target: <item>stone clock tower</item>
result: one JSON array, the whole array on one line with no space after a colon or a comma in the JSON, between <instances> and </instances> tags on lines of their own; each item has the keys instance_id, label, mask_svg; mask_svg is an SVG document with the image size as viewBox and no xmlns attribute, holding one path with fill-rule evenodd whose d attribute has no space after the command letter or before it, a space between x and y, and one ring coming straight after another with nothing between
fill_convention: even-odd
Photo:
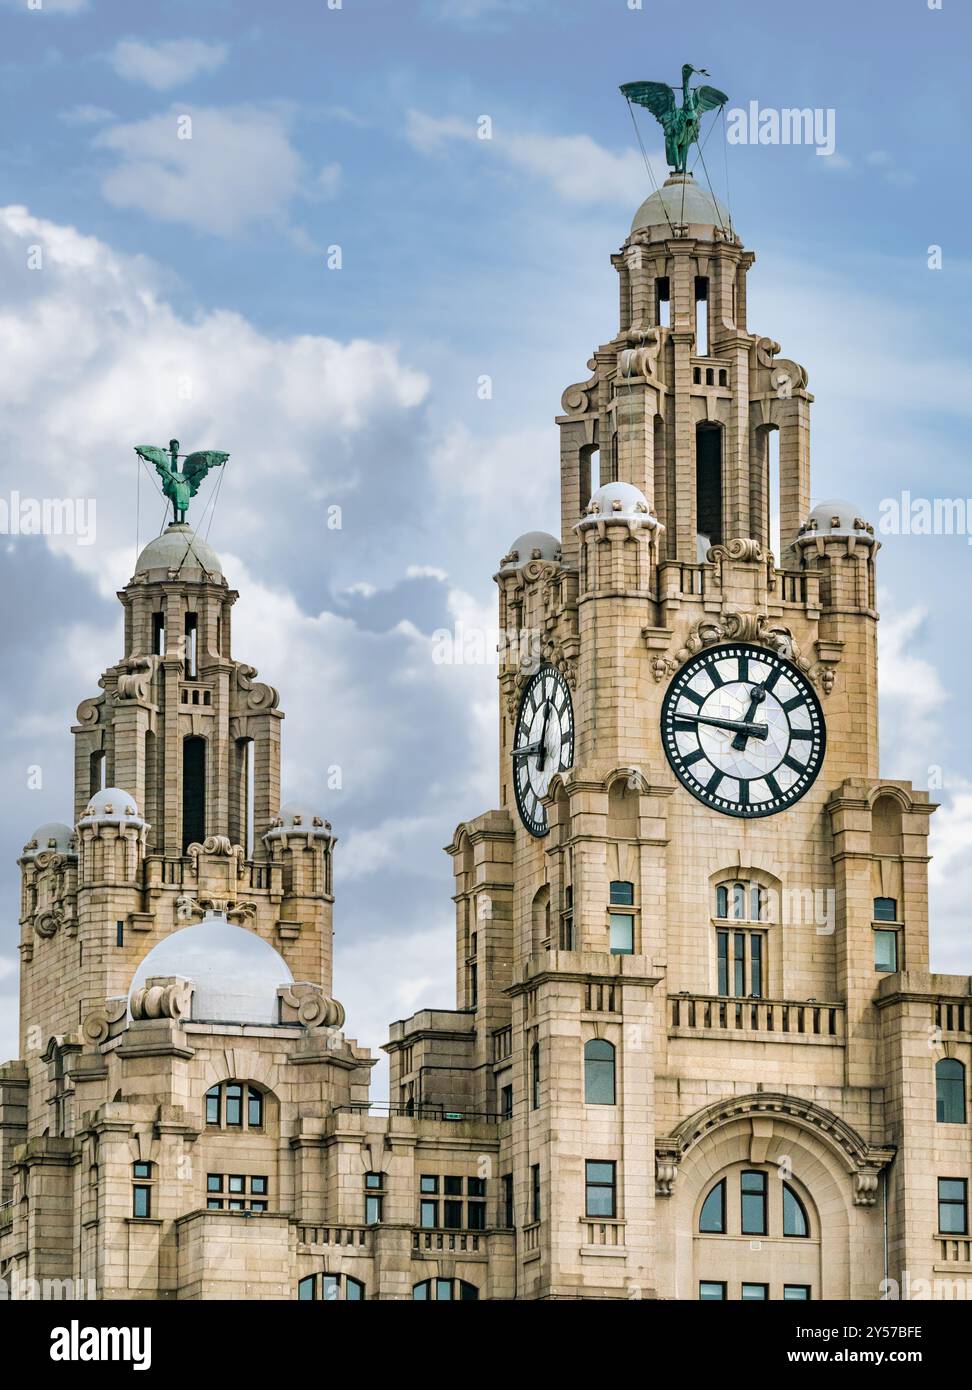
<instances>
[{"instance_id":1,"label":"stone clock tower","mask_svg":"<svg viewBox=\"0 0 972 1390\"><path fill-rule=\"evenodd\" d=\"M392 1031L393 1095L408 1107L469 1104L500 1116L507 1215L516 1232L515 1297L767 1299L880 1298L883 1279L971 1270L964 1212L970 1161L966 1087L971 982L927 975L927 793L879 774L874 528L846 501L811 506L808 373L747 324L747 277L754 262L716 199L682 172L644 202L614 263L619 279L619 329L589 360L590 378L564 391L560 426L562 537L524 533L499 563L499 808L459 826L451 846L456 878L459 1013L422 1014Z\"/></svg>"}]
</instances>

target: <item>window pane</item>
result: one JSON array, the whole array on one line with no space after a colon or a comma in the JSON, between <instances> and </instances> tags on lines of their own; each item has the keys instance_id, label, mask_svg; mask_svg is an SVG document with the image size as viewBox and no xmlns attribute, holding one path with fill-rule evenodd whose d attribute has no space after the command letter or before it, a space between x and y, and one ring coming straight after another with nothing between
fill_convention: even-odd
<instances>
[{"instance_id":1,"label":"window pane","mask_svg":"<svg viewBox=\"0 0 972 1390\"><path fill-rule=\"evenodd\" d=\"M252 1176L250 1182L250 1189L253 1194L265 1194L268 1189L268 1184L266 1176Z\"/></svg>"},{"instance_id":2,"label":"window pane","mask_svg":"<svg viewBox=\"0 0 972 1390\"><path fill-rule=\"evenodd\" d=\"M718 987L717 991L719 995L728 995L728 948L729 934L725 932L717 932L718 973Z\"/></svg>"},{"instance_id":3,"label":"window pane","mask_svg":"<svg viewBox=\"0 0 972 1390\"><path fill-rule=\"evenodd\" d=\"M610 917L610 954L633 954L633 926L634 920L631 915L611 912Z\"/></svg>"},{"instance_id":4,"label":"window pane","mask_svg":"<svg viewBox=\"0 0 972 1390\"><path fill-rule=\"evenodd\" d=\"M701 1211L699 1225L700 1232L719 1233L725 1233L725 1179L713 1187L706 1198Z\"/></svg>"},{"instance_id":5,"label":"window pane","mask_svg":"<svg viewBox=\"0 0 972 1390\"><path fill-rule=\"evenodd\" d=\"M751 986L750 993L757 997L761 997L763 992L762 987L762 936L753 933L750 937L751 975Z\"/></svg>"},{"instance_id":6,"label":"window pane","mask_svg":"<svg viewBox=\"0 0 972 1390\"><path fill-rule=\"evenodd\" d=\"M745 995L745 934L741 933L734 933L733 939L734 947L734 994L738 997Z\"/></svg>"},{"instance_id":7,"label":"window pane","mask_svg":"<svg viewBox=\"0 0 972 1390\"><path fill-rule=\"evenodd\" d=\"M381 1221L382 1211L382 1197L367 1194L365 1204L365 1220L366 1224L376 1224Z\"/></svg>"},{"instance_id":8,"label":"window pane","mask_svg":"<svg viewBox=\"0 0 972 1390\"><path fill-rule=\"evenodd\" d=\"M897 902L894 898L881 897L874 899L873 910L874 914L873 921L897 921Z\"/></svg>"},{"instance_id":9,"label":"window pane","mask_svg":"<svg viewBox=\"0 0 972 1390\"><path fill-rule=\"evenodd\" d=\"M939 1179L938 1185L939 1199L939 1231L948 1234L967 1234L967 1185L964 1179Z\"/></svg>"},{"instance_id":10,"label":"window pane","mask_svg":"<svg viewBox=\"0 0 972 1390\"><path fill-rule=\"evenodd\" d=\"M298 1288L298 1300L304 1301L315 1299L315 1288L316 1276L311 1275L304 1278L299 1281Z\"/></svg>"},{"instance_id":11,"label":"window pane","mask_svg":"<svg viewBox=\"0 0 972 1390\"><path fill-rule=\"evenodd\" d=\"M425 1281L413 1287L412 1298L417 1301L429 1299L429 1282Z\"/></svg>"},{"instance_id":12,"label":"window pane","mask_svg":"<svg viewBox=\"0 0 972 1390\"><path fill-rule=\"evenodd\" d=\"M755 922L761 921L763 916L764 896L764 891L759 885L753 884L750 890L750 919Z\"/></svg>"},{"instance_id":13,"label":"window pane","mask_svg":"<svg viewBox=\"0 0 972 1390\"><path fill-rule=\"evenodd\" d=\"M222 1210L223 1204L221 1200L211 1198L207 1200L207 1209L214 1210Z\"/></svg>"},{"instance_id":14,"label":"window pane","mask_svg":"<svg viewBox=\"0 0 972 1390\"><path fill-rule=\"evenodd\" d=\"M434 1201L422 1201L420 1205L420 1226L427 1229L438 1227L438 1203Z\"/></svg>"},{"instance_id":15,"label":"window pane","mask_svg":"<svg viewBox=\"0 0 972 1390\"><path fill-rule=\"evenodd\" d=\"M936 1066L935 1072L936 1082L936 1120L940 1123L951 1123L964 1124L966 1119L965 1088L965 1069L961 1062L953 1058L940 1059Z\"/></svg>"},{"instance_id":16,"label":"window pane","mask_svg":"<svg viewBox=\"0 0 972 1390\"><path fill-rule=\"evenodd\" d=\"M437 1301L451 1301L453 1297L453 1287L451 1279L435 1279L435 1296Z\"/></svg>"},{"instance_id":17,"label":"window pane","mask_svg":"<svg viewBox=\"0 0 972 1390\"><path fill-rule=\"evenodd\" d=\"M245 1178L241 1175L230 1175L228 1181L228 1191L232 1193L241 1193L245 1191Z\"/></svg>"},{"instance_id":18,"label":"window pane","mask_svg":"<svg viewBox=\"0 0 972 1390\"><path fill-rule=\"evenodd\" d=\"M461 1280L459 1284L460 1294L460 1300L465 1301L469 1301L478 1300L478 1288L470 1283Z\"/></svg>"},{"instance_id":19,"label":"window pane","mask_svg":"<svg viewBox=\"0 0 972 1390\"><path fill-rule=\"evenodd\" d=\"M206 1094L206 1124L217 1125L220 1123L219 1086L210 1089Z\"/></svg>"},{"instance_id":20,"label":"window pane","mask_svg":"<svg viewBox=\"0 0 972 1390\"><path fill-rule=\"evenodd\" d=\"M744 884L738 883L733 885L732 894L732 918L739 920L744 919L746 914L746 890Z\"/></svg>"},{"instance_id":21,"label":"window pane","mask_svg":"<svg viewBox=\"0 0 972 1390\"><path fill-rule=\"evenodd\" d=\"M462 1221L463 1205L461 1201L447 1200L443 1202L443 1225L445 1229L453 1230L462 1229Z\"/></svg>"},{"instance_id":22,"label":"window pane","mask_svg":"<svg viewBox=\"0 0 972 1390\"><path fill-rule=\"evenodd\" d=\"M531 1053L532 1104L533 1109L539 1108L540 1104L540 1052L538 1044L534 1044Z\"/></svg>"},{"instance_id":23,"label":"window pane","mask_svg":"<svg viewBox=\"0 0 972 1390\"><path fill-rule=\"evenodd\" d=\"M149 1178L151 1175L151 1163L145 1162L136 1162L133 1166L133 1175L137 1178Z\"/></svg>"},{"instance_id":24,"label":"window pane","mask_svg":"<svg viewBox=\"0 0 972 1390\"><path fill-rule=\"evenodd\" d=\"M699 1287L699 1296L700 1300L704 1301L708 1300L713 1301L725 1301L726 1295L726 1287L724 1283L709 1281L701 1281Z\"/></svg>"},{"instance_id":25,"label":"window pane","mask_svg":"<svg viewBox=\"0 0 972 1390\"><path fill-rule=\"evenodd\" d=\"M467 1181L467 1193L469 1196L482 1197L486 1196L486 1178L470 1177Z\"/></svg>"},{"instance_id":26,"label":"window pane","mask_svg":"<svg viewBox=\"0 0 972 1390\"><path fill-rule=\"evenodd\" d=\"M443 1191L445 1195L452 1196L461 1196L463 1190L461 1177L453 1175L444 1176L443 1185Z\"/></svg>"},{"instance_id":27,"label":"window pane","mask_svg":"<svg viewBox=\"0 0 972 1390\"><path fill-rule=\"evenodd\" d=\"M133 1216L137 1218L147 1218L150 1214L150 1188L142 1186L136 1186L133 1190Z\"/></svg>"},{"instance_id":28,"label":"window pane","mask_svg":"<svg viewBox=\"0 0 972 1390\"><path fill-rule=\"evenodd\" d=\"M892 973L897 971L897 932L879 930L874 932L875 954L875 970Z\"/></svg>"},{"instance_id":29,"label":"window pane","mask_svg":"<svg viewBox=\"0 0 972 1390\"><path fill-rule=\"evenodd\" d=\"M716 891L716 916L721 919L728 918L728 888L724 885L720 885Z\"/></svg>"},{"instance_id":30,"label":"window pane","mask_svg":"<svg viewBox=\"0 0 972 1390\"><path fill-rule=\"evenodd\" d=\"M810 1300L810 1290L809 1286L795 1285L784 1285L783 1296L784 1300Z\"/></svg>"},{"instance_id":31,"label":"window pane","mask_svg":"<svg viewBox=\"0 0 972 1390\"><path fill-rule=\"evenodd\" d=\"M741 1176L741 1230L743 1234L766 1235L766 1175L762 1172L744 1171Z\"/></svg>"},{"instance_id":32,"label":"window pane","mask_svg":"<svg viewBox=\"0 0 972 1390\"><path fill-rule=\"evenodd\" d=\"M207 1192L221 1192L223 1189L223 1176L220 1174L209 1174L207 1177Z\"/></svg>"},{"instance_id":33,"label":"window pane","mask_svg":"<svg viewBox=\"0 0 972 1390\"><path fill-rule=\"evenodd\" d=\"M263 1099L261 1094L250 1087L248 1093L248 1126L255 1128L262 1127L263 1121Z\"/></svg>"},{"instance_id":34,"label":"window pane","mask_svg":"<svg viewBox=\"0 0 972 1390\"><path fill-rule=\"evenodd\" d=\"M365 1176L365 1186L368 1188L381 1188L382 1184L382 1174L378 1173L367 1173Z\"/></svg>"},{"instance_id":35,"label":"window pane","mask_svg":"<svg viewBox=\"0 0 972 1390\"><path fill-rule=\"evenodd\" d=\"M481 1231L486 1229L485 1218L486 1207L484 1202L480 1201L470 1201L468 1204L468 1229Z\"/></svg>"},{"instance_id":36,"label":"window pane","mask_svg":"<svg viewBox=\"0 0 972 1390\"><path fill-rule=\"evenodd\" d=\"M251 1201L249 1209L253 1212L263 1212L267 1210L267 1205L266 1201L260 1200Z\"/></svg>"},{"instance_id":37,"label":"window pane","mask_svg":"<svg viewBox=\"0 0 972 1390\"><path fill-rule=\"evenodd\" d=\"M634 897L634 884L624 881L613 881L610 885L610 904L615 905L633 905Z\"/></svg>"},{"instance_id":38,"label":"window pane","mask_svg":"<svg viewBox=\"0 0 972 1390\"><path fill-rule=\"evenodd\" d=\"M766 1284L747 1283L743 1283L741 1289L741 1297L743 1301L756 1300L766 1300L768 1297L768 1290Z\"/></svg>"},{"instance_id":39,"label":"window pane","mask_svg":"<svg viewBox=\"0 0 972 1390\"><path fill-rule=\"evenodd\" d=\"M615 1105L615 1051L612 1044L602 1039L592 1039L585 1044L584 1057L585 1103Z\"/></svg>"},{"instance_id":40,"label":"window pane","mask_svg":"<svg viewBox=\"0 0 972 1390\"><path fill-rule=\"evenodd\" d=\"M785 1236L804 1237L809 1235L808 1223L805 1211L801 1202L796 1193L789 1184L783 1183L783 1232Z\"/></svg>"},{"instance_id":41,"label":"window pane","mask_svg":"<svg viewBox=\"0 0 972 1390\"><path fill-rule=\"evenodd\" d=\"M327 1274L322 1275L322 1299L326 1301L337 1301L340 1296L340 1284L338 1276Z\"/></svg>"},{"instance_id":42,"label":"window pane","mask_svg":"<svg viewBox=\"0 0 972 1390\"><path fill-rule=\"evenodd\" d=\"M423 1193L438 1193L438 1176L422 1175L420 1178L420 1191Z\"/></svg>"},{"instance_id":43,"label":"window pane","mask_svg":"<svg viewBox=\"0 0 972 1390\"><path fill-rule=\"evenodd\" d=\"M225 1124L232 1126L242 1126L242 1097L241 1092L242 1088L238 1085L226 1086L225 1099Z\"/></svg>"},{"instance_id":44,"label":"window pane","mask_svg":"<svg viewBox=\"0 0 972 1390\"><path fill-rule=\"evenodd\" d=\"M511 1085L507 1085L502 1088L501 1097L501 1114L503 1119L508 1119L512 1117L513 1111L513 1089Z\"/></svg>"},{"instance_id":45,"label":"window pane","mask_svg":"<svg viewBox=\"0 0 972 1390\"><path fill-rule=\"evenodd\" d=\"M541 1194L540 1171L539 1165L533 1165L531 1172L532 1202L532 1220L536 1222L541 1219Z\"/></svg>"},{"instance_id":46,"label":"window pane","mask_svg":"<svg viewBox=\"0 0 972 1390\"><path fill-rule=\"evenodd\" d=\"M345 1276L345 1299L349 1301L358 1301L363 1300L364 1294L364 1286L362 1282L350 1276Z\"/></svg>"}]
</instances>

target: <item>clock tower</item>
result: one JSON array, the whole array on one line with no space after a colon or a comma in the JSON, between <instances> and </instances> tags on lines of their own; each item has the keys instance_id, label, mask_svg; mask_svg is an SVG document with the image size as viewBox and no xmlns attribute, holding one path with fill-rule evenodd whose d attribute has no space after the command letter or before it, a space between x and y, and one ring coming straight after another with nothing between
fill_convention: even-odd
<instances>
[{"instance_id":1,"label":"clock tower","mask_svg":"<svg viewBox=\"0 0 972 1390\"><path fill-rule=\"evenodd\" d=\"M937 1176L909 1163L903 1077L916 1062L924 1127L935 1136L936 1069L948 1046L902 1061L902 1035L928 1012L937 988L967 993L968 982L927 975L927 793L879 774L874 529L851 503L811 504L808 372L747 322L747 277L754 262L723 205L682 171L643 202L613 263L620 279L617 332L591 356L589 378L564 390L560 429L561 537L526 531L499 562L499 807L459 826L450 847L456 873L458 1010L420 1014L392 1028L392 1098L410 1112L463 1102L497 1118L504 1132L496 1173L516 1237L516 1297L879 1298L881 1281L905 1258L931 1267ZM908 1246L915 1199L921 1209L919 1243ZM969 1175L968 1130L961 1159L941 1158Z\"/></svg>"}]
</instances>

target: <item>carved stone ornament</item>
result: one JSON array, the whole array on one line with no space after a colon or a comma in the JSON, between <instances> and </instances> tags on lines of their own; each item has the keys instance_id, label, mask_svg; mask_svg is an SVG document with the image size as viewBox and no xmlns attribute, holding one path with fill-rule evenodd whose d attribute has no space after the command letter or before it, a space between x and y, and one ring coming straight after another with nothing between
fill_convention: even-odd
<instances>
[{"instance_id":1,"label":"carved stone ornament","mask_svg":"<svg viewBox=\"0 0 972 1390\"><path fill-rule=\"evenodd\" d=\"M118 676L114 697L115 704L130 700L137 701L144 701L148 699L149 688L158 662L158 656L137 656L128 658L123 664L127 672Z\"/></svg>"},{"instance_id":2,"label":"carved stone ornament","mask_svg":"<svg viewBox=\"0 0 972 1390\"><path fill-rule=\"evenodd\" d=\"M64 912L60 907L56 907L38 914L34 924L34 928L37 935L43 938L52 938L65 923Z\"/></svg>"},{"instance_id":3,"label":"carved stone ornament","mask_svg":"<svg viewBox=\"0 0 972 1390\"><path fill-rule=\"evenodd\" d=\"M767 614L729 612L717 617L703 618L693 625L683 647L673 654L657 655L652 658L651 667L654 679L659 682L675 674L683 664L705 647L723 642L744 641L764 646L791 662L821 686L828 695L832 689L836 677L829 666L823 664L811 670L811 662L802 652L797 642L786 627L771 624Z\"/></svg>"},{"instance_id":4,"label":"carved stone ornament","mask_svg":"<svg viewBox=\"0 0 972 1390\"><path fill-rule=\"evenodd\" d=\"M175 977L157 977L147 980L145 985L133 993L131 999L131 1015L134 1022L164 1018L176 1020L183 1018L189 1011L192 993L192 981Z\"/></svg>"},{"instance_id":5,"label":"carved stone ornament","mask_svg":"<svg viewBox=\"0 0 972 1390\"><path fill-rule=\"evenodd\" d=\"M718 563L726 559L737 561L756 562L773 564L774 557L771 551L763 548L757 540L750 538L735 538L709 549L706 558L711 563Z\"/></svg>"},{"instance_id":6,"label":"carved stone ornament","mask_svg":"<svg viewBox=\"0 0 972 1390\"><path fill-rule=\"evenodd\" d=\"M106 999L102 1005L88 1014L82 1023L82 1035L87 1042L96 1045L102 1044L119 1035L125 1029L128 1004L127 996L114 996Z\"/></svg>"},{"instance_id":7,"label":"carved stone ornament","mask_svg":"<svg viewBox=\"0 0 972 1390\"><path fill-rule=\"evenodd\" d=\"M77 708L76 716L78 724L85 727L97 725L99 722L101 710L104 704L105 697L103 696L91 697L82 701Z\"/></svg>"},{"instance_id":8,"label":"carved stone ornament","mask_svg":"<svg viewBox=\"0 0 972 1390\"><path fill-rule=\"evenodd\" d=\"M854 1185L854 1205L869 1207L876 1205L879 1180L879 1172L875 1169L861 1169L855 1174Z\"/></svg>"},{"instance_id":9,"label":"carved stone ornament","mask_svg":"<svg viewBox=\"0 0 972 1390\"><path fill-rule=\"evenodd\" d=\"M279 703L279 693L277 689L267 684L254 681L258 671L255 667L239 663L236 667L237 686L247 693L246 704L249 710L258 711L276 709Z\"/></svg>"},{"instance_id":10,"label":"carved stone ornament","mask_svg":"<svg viewBox=\"0 0 972 1390\"><path fill-rule=\"evenodd\" d=\"M586 366L595 374L587 381L582 383L577 383L567 387L562 394L561 404L566 414L583 414L592 409L597 383L596 358L590 358Z\"/></svg>"},{"instance_id":11,"label":"carved stone ornament","mask_svg":"<svg viewBox=\"0 0 972 1390\"><path fill-rule=\"evenodd\" d=\"M325 996L322 987L313 983L295 981L290 985L281 987L277 990L281 1023L299 1023L308 1029L325 1028L341 1029L345 1021L345 1009L337 1000Z\"/></svg>"},{"instance_id":12,"label":"carved stone ornament","mask_svg":"<svg viewBox=\"0 0 972 1390\"><path fill-rule=\"evenodd\" d=\"M201 854L230 857L235 857L237 864L236 869L238 877L242 877L245 871L246 855L245 849L239 845L233 845L228 836L208 836L202 843L194 842L187 847L187 855L193 860L194 872L198 873L198 861Z\"/></svg>"},{"instance_id":13,"label":"carved stone ornament","mask_svg":"<svg viewBox=\"0 0 972 1390\"><path fill-rule=\"evenodd\" d=\"M195 916L201 919L209 915L222 915L228 921L242 922L256 916L257 906L255 902L238 900L229 898L205 897L196 898L188 894L183 894L176 898L176 916L178 921L191 921Z\"/></svg>"},{"instance_id":14,"label":"carved stone ornament","mask_svg":"<svg viewBox=\"0 0 972 1390\"><path fill-rule=\"evenodd\" d=\"M670 1197L673 1193L677 1172L677 1162L674 1156L668 1155L656 1154L656 1178L655 1185L656 1195Z\"/></svg>"},{"instance_id":15,"label":"carved stone ornament","mask_svg":"<svg viewBox=\"0 0 972 1390\"><path fill-rule=\"evenodd\" d=\"M630 328L625 335L627 340L632 346L622 349L618 355L618 375L623 380L642 377L649 381L655 381L658 357L668 330L658 326Z\"/></svg>"}]
</instances>

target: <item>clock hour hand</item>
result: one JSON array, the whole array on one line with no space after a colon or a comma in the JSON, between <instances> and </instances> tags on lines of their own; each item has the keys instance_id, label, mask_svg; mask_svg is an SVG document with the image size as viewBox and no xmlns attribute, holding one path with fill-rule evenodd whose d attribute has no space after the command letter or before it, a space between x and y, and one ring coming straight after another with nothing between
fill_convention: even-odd
<instances>
[{"instance_id":1,"label":"clock hour hand","mask_svg":"<svg viewBox=\"0 0 972 1390\"><path fill-rule=\"evenodd\" d=\"M541 750L543 746L542 740L516 747L512 750L513 759L517 759L533 755Z\"/></svg>"},{"instance_id":2,"label":"clock hour hand","mask_svg":"<svg viewBox=\"0 0 972 1390\"><path fill-rule=\"evenodd\" d=\"M765 700L767 692L761 687L755 684L751 689L750 705L743 722L751 725L759 704ZM732 741L731 746L735 751L741 751L745 749L748 735L741 730ZM766 738L766 733L761 736Z\"/></svg>"},{"instance_id":3,"label":"clock hour hand","mask_svg":"<svg viewBox=\"0 0 972 1390\"><path fill-rule=\"evenodd\" d=\"M549 721L551 704L547 701L544 708L544 716L539 743L540 749L537 765L537 770L542 771L544 767L546 750L546 738Z\"/></svg>"},{"instance_id":4,"label":"clock hour hand","mask_svg":"<svg viewBox=\"0 0 972 1390\"><path fill-rule=\"evenodd\" d=\"M736 738L731 746L736 747L736 741L741 738L743 748L748 737L764 740L768 737L768 725L746 721L740 721L715 717L708 717L699 715L679 714L677 718L679 722L684 721L707 725L732 731L736 731Z\"/></svg>"}]
</instances>

